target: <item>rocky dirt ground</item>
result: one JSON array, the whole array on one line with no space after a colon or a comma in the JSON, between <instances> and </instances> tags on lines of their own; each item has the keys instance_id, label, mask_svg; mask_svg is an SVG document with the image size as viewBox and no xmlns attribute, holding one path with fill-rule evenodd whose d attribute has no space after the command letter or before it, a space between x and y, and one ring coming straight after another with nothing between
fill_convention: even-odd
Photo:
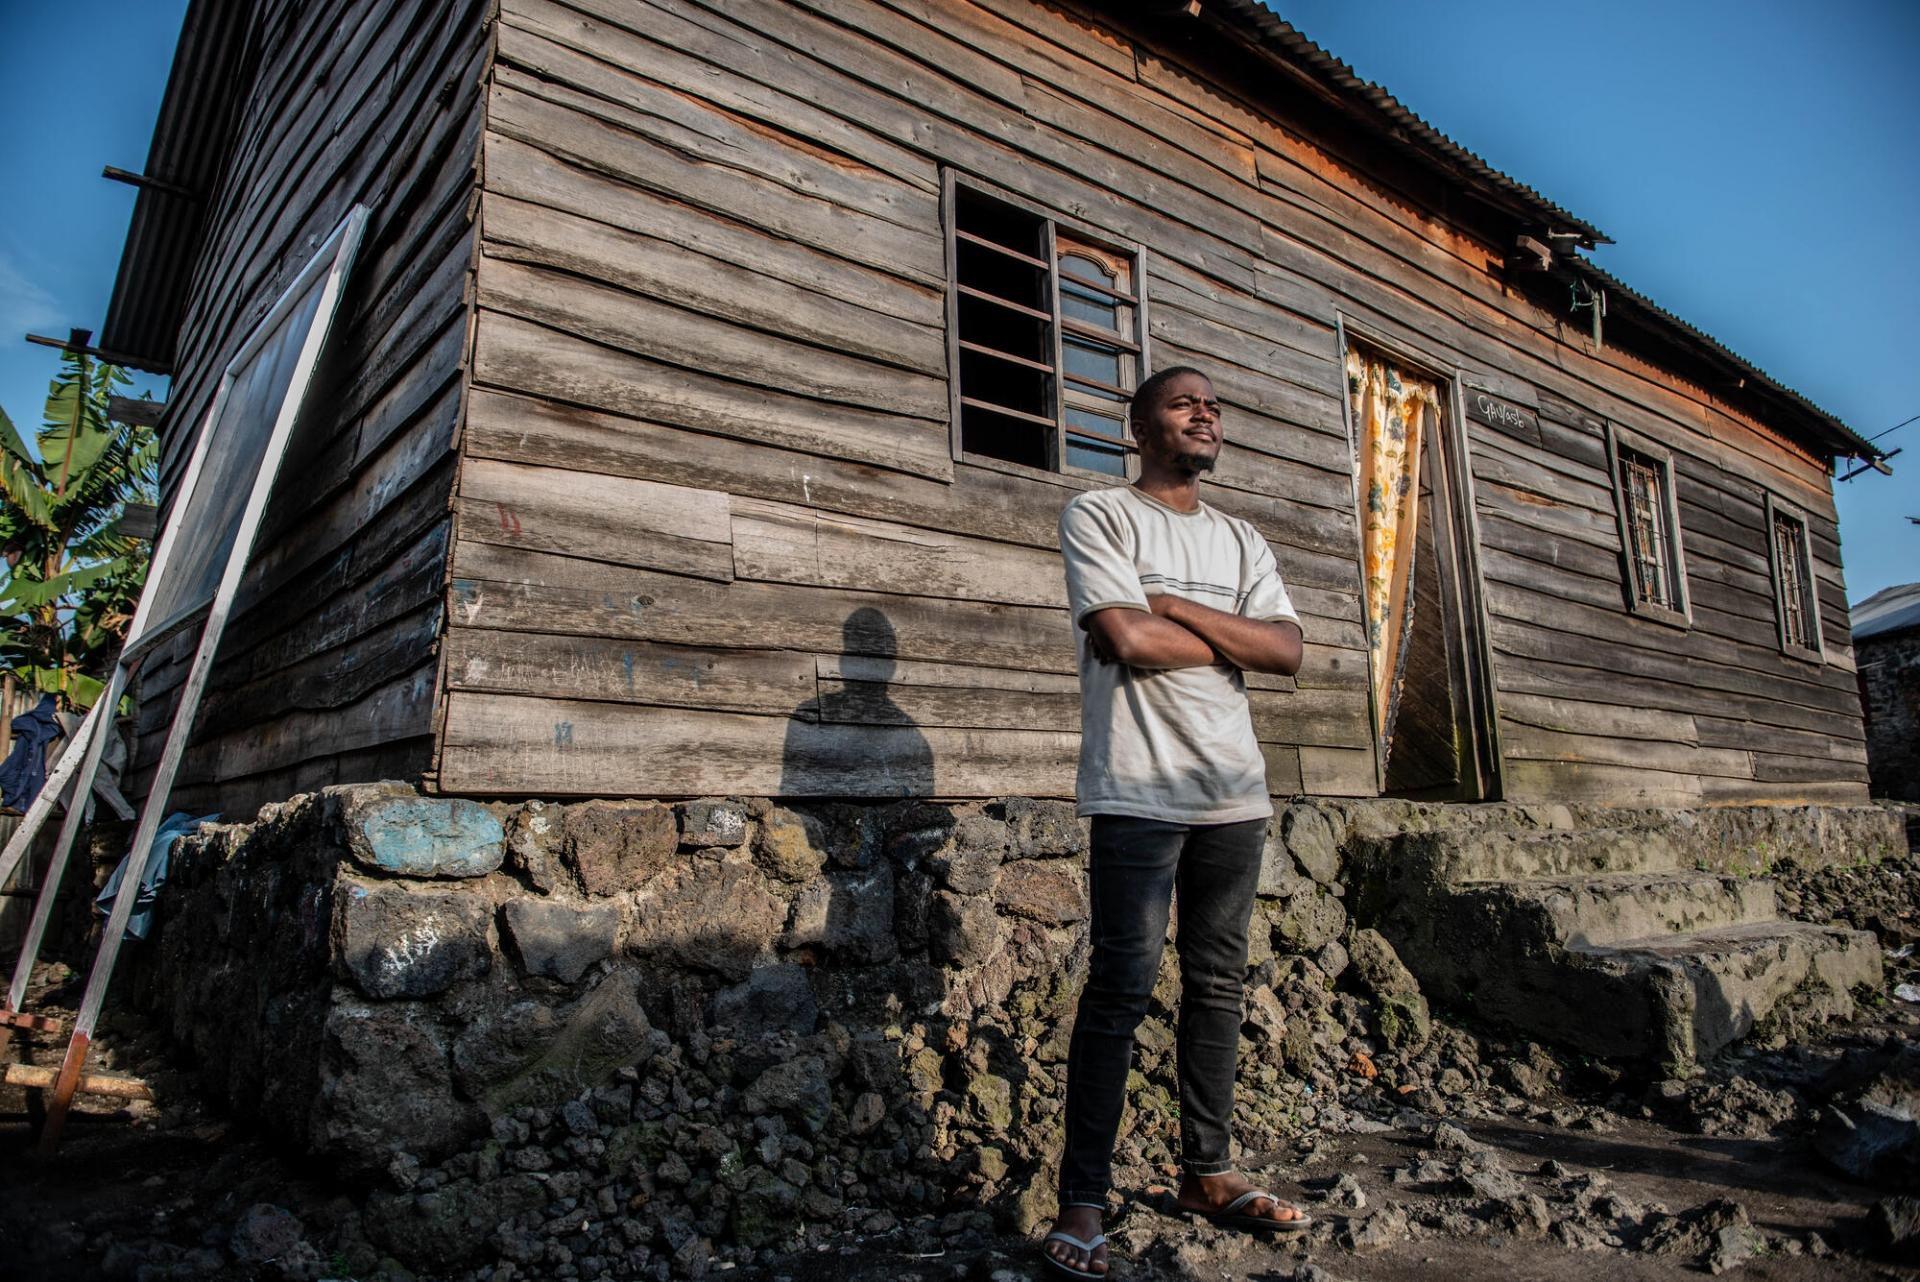
<instances>
[{"instance_id":1,"label":"rocky dirt ground","mask_svg":"<svg viewBox=\"0 0 1920 1282\"><path fill-rule=\"evenodd\" d=\"M1599 1270L1620 1281L1726 1273L1765 1279L1920 1278L1920 1048L1920 864L1910 860L1863 868L1772 868L1786 912L1875 930L1887 952L1887 987L1855 1023L1794 1046L1767 1028L1690 1079L1647 1083L1441 1020L1417 1057L1384 1055L1360 1030L1318 1048L1317 1069L1286 1081L1247 1082L1242 1132L1252 1143L1246 1166L1317 1218L1305 1239L1267 1242L1198 1225L1162 1212L1170 1171L1149 1127L1123 1148L1122 1197L1110 1222L1117 1278L1214 1278L1238 1280L1559 1279ZM759 1250L722 1245L711 1226L619 1197L604 1154L637 1096L656 1090L698 1113L660 1066L558 1109L530 1109L503 1121L490 1148L428 1169L397 1167L382 1181L347 1187L289 1166L261 1136L237 1133L192 1098L152 1032L127 1018L107 1021L96 1066L145 1077L157 1101L75 1115L55 1159L34 1156L32 1101L15 1089L0 1095L0 1235L7 1244L5 1276L23 1279L424 1279L381 1251L396 1230L448 1234L445 1258L475 1260L431 1277L490 1282L546 1278L719 1277L895 1281L1034 1276L1032 1245L1009 1227L1019 1216L972 1209L901 1216L877 1209L853 1230L822 1228ZM470 1221L427 1212L487 1160L518 1171ZM762 1160L805 1187L803 1154L771 1135ZM42 1011L78 996L73 979L56 965L44 973ZM685 1191L687 1164L669 1153L653 1178Z\"/></svg>"}]
</instances>

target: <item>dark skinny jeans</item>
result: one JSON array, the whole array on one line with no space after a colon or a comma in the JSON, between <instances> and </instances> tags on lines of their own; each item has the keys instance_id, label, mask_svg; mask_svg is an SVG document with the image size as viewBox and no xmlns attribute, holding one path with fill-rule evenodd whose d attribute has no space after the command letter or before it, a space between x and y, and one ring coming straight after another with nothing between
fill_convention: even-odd
<instances>
[{"instance_id":1,"label":"dark skinny jeans","mask_svg":"<svg viewBox=\"0 0 1920 1282\"><path fill-rule=\"evenodd\" d=\"M1192 1175L1217 1175L1232 1169L1229 1138L1241 1024L1249 923L1267 823L1265 819L1218 825L1191 825L1119 816L1094 816L1089 869L1092 947L1088 979L1080 998L1069 1050L1065 1142L1060 1174L1060 1202L1104 1205L1111 1182L1111 1161L1133 1057L1135 1029L1145 1013L1167 939L1170 899L1177 891L1179 903L1177 951L1182 983L1176 1046L1183 1166Z\"/></svg>"}]
</instances>

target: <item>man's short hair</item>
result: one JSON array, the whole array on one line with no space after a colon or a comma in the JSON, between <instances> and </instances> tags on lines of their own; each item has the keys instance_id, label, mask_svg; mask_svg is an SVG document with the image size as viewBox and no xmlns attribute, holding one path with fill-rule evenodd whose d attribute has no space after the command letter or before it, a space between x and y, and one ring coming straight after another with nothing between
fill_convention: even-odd
<instances>
[{"instance_id":1,"label":"man's short hair","mask_svg":"<svg viewBox=\"0 0 1920 1282\"><path fill-rule=\"evenodd\" d=\"M1138 421L1155 406L1165 386L1174 379L1182 375L1192 374L1205 378L1209 377L1202 371L1189 365L1175 365L1156 371L1138 384L1129 402L1129 421Z\"/></svg>"}]
</instances>

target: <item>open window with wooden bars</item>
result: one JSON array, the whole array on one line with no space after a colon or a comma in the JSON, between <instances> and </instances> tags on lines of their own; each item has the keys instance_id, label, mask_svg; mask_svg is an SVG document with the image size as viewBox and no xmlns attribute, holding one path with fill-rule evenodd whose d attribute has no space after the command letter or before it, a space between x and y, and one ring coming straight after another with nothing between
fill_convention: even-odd
<instances>
[{"instance_id":1,"label":"open window with wooden bars","mask_svg":"<svg viewBox=\"0 0 1920 1282\"><path fill-rule=\"evenodd\" d=\"M1769 539L1769 561L1775 596L1779 644L1784 653L1813 662L1824 662L1824 657L1807 522L1803 514L1770 494L1766 496L1765 513Z\"/></svg>"},{"instance_id":2,"label":"open window with wooden bars","mask_svg":"<svg viewBox=\"0 0 1920 1282\"><path fill-rule=\"evenodd\" d=\"M992 459L1045 470L1127 477L1132 446L1127 424L1127 400L1147 368L1143 258L1138 248L1106 241L948 173L945 190L949 252L949 340L953 387L953 448L955 458Z\"/></svg>"},{"instance_id":3,"label":"open window with wooden bars","mask_svg":"<svg viewBox=\"0 0 1920 1282\"><path fill-rule=\"evenodd\" d=\"M1671 454L1660 445L1609 424L1607 443L1622 549L1623 586L1631 612L1682 627L1690 625L1690 608Z\"/></svg>"}]
</instances>

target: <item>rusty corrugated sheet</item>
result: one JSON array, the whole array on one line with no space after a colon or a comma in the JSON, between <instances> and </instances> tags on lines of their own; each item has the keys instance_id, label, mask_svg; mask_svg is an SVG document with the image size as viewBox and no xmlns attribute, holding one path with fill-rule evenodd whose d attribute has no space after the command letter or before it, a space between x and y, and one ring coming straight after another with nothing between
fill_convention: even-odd
<instances>
[{"instance_id":1,"label":"rusty corrugated sheet","mask_svg":"<svg viewBox=\"0 0 1920 1282\"><path fill-rule=\"evenodd\" d=\"M1258 0L1210 0L1205 8L1236 28L1246 40L1315 79L1347 108L1348 114L1432 167L1437 167L1465 185L1487 187L1520 209L1531 213L1541 228L1577 233L1588 246L1614 242L1598 228L1497 169L1410 110L1384 88L1359 76L1352 67L1307 37Z\"/></svg>"}]
</instances>

